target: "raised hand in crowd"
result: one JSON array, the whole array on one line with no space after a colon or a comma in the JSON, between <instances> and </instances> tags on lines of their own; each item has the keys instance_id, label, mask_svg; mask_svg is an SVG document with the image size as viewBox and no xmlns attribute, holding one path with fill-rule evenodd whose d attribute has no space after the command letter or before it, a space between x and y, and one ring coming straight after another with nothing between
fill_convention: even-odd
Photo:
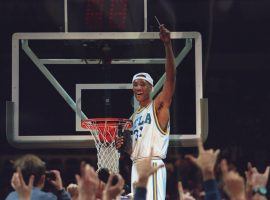
<instances>
[{"instance_id":1,"label":"raised hand in crowd","mask_svg":"<svg viewBox=\"0 0 270 200\"><path fill-rule=\"evenodd\" d=\"M77 181L78 189L78 194L79 200L92 200L96 199L96 192L98 188L98 185L100 181L97 174L93 168L89 164L85 164L84 162L81 163L80 172L82 174L78 175L75 175Z\"/></svg>"},{"instance_id":2,"label":"raised hand in crowd","mask_svg":"<svg viewBox=\"0 0 270 200\"><path fill-rule=\"evenodd\" d=\"M123 191L124 184L125 182L121 175L119 174L111 174L109 177L108 181L103 191L102 200L110 200L115 199L120 196ZM114 185L113 183L113 179L116 178L117 180L117 181Z\"/></svg>"},{"instance_id":3,"label":"raised hand in crowd","mask_svg":"<svg viewBox=\"0 0 270 200\"><path fill-rule=\"evenodd\" d=\"M136 183L135 182L133 186L135 189L134 200L144 200L146 199L147 189L147 185L149 177L159 170L161 168L165 166L164 164L157 166L153 166L151 160L151 159L153 155L153 149L152 147L150 153L149 157L141 159L138 162L137 160L136 166L138 177L138 179Z\"/></svg>"},{"instance_id":4,"label":"raised hand in crowd","mask_svg":"<svg viewBox=\"0 0 270 200\"><path fill-rule=\"evenodd\" d=\"M135 186L138 187L145 187L147 186L148 178L161 168L165 166L164 165L154 166L152 165L151 160L151 159L153 155L153 150L152 148L149 157L141 159L136 163L136 165L138 176L138 180Z\"/></svg>"},{"instance_id":5,"label":"raised hand in crowd","mask_svg":"<svg viewBox=\"0 0 270 200\"><path fill-rule=\"evenodd\" d=\"M219 149L214 151L213 149L205 150L203 146L203 144L201 140L199 140L198 143L198 152L199 154L197 158L191 155L186 155L186 159L187 157L189 160L200 168L202 172L204 181L207 180L211 179L215 179L214 170L215 165L217 160L218 154L219 156L220 151Z\"/></svg>"},{"instance_id":6,"label":"raised hand in crowd","mask_svg":"<svg viewBox=\"0 0 270 200\"><path fill-rule=\"evenodd\" d=\"M69 193L65 191L65 188L63 186L62 179L60 173L60 171L56 170L51 170L50 169L49 174L53 174L48 177L48 172L46 173L46 177L49 182L55 187L56 191L55 195L57 196L57 199L67 199L69 200L70 198ZM51 176L53 177L50 177Z\"/></svg>"},{"instance_id":7,"label":"raised hand in crowd","mask_svg":"<svg viewBox=\"0 0 270 200\"><path fill-rule=\"evenodd\" d=\"M57 170L50 170L50 172L54 174L55 179L49 179L48 181L54 186L57 191L59 191L64 189L61 176L59 171Z\"/></svg>"},{"instance_id":8,"label":"raised hand in crowd","mask_svg":"<svg viewBox=\"0 0 270 200\"><path fill-rule=\"evenodd\" d=\"M181 182L180 180L178 183L178 190L179 196L179 200L195 200L195 198L193 196L192 197L190 193L185 193Z\"/></svg>"},{"instance_id":9,"label":"raised hand in crowd","mask_svg":"<svg viewBox=\"0 0 270 200\"><path fill-rule=\"evenodd\" d=\"M204 183L203 182L205 193L205 200L219 200L221 199L220 194L218 190L217 184L215 180L214 168L220 151L219 149L214 151L213 149L205 150L203 146L202 140L198 140L198 152L199 154L197 158L191 155L187 155L186 158L187 158L198 167L199 167L202 173L203 177Z\"/></svg>"},{"instance_id":10,"label":"raised hand in crowd","mask_svg":"<svg viewBox=\"0 0 270 200\"><path fill-rule=\"evenodd\" d=\"M240 176L238 172L234 170L229 170L228 164L226 160L224 159L221 160L220 166L222 174L222 180L224 184L224 190L230 198L232 200L245 200L246 198L245 189L245 185L244 178L241 176Z\"/></svg>"},{"instance_id":11,"label":"raised hand in crowd","mask_svg":"<svg viewBox=\"0 0 270 200\"><path fill-rule=\"evenodd\" d=\"M78 200L78 195L79 197L78 190L78 185L73 183L70 183L67 187L67 191L70 195L72 200Z\"/></svg>"},{"instance_id":12,"label":"raised hand in crowd","mask_svg":"<svg viewBox=\"0 0 270 200\"><path fill-rule=\"evenodd\" d=\"M13 188L18 194L19 200L30 200L31 198L31 194L33 186L34 181L34 177L32 174L29 179L28 185L27 186L24 180L20 169L17 169L17 171L13 173L12 179L11 180L11 184Z\"/></svg>"},{"instance_id":13,"label":"raised hand in crowd","mask_svg":"<svg viewBox=\"0 0 270 200\"><path fill-rule=\"evenodd\" d=\"M256 167L253 167L251 163L248 163L247 170L245 173L246 179L246 191L249 198L256 199L267 199L266 197L267 191L266 186L268 181L270 169L269 165L265 170L264 173L259 173Z\"/></svg>"}]
</instances>

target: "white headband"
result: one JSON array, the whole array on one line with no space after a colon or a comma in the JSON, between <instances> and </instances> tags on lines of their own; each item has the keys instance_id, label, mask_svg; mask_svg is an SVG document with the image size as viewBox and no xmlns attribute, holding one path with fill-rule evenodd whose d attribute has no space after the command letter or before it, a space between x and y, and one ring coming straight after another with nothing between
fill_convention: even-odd
<instances>
[{"instance_id":1,"label":"white headband","mask_svg":"<svg viewBox=\"0 0 270 200\"><path fill-rule=\"evenodd\" d=\"M138 73L133 76L132 83L136 80L138 79L142 79L147 81L148 82L153 86L153 80L151 76L147 73L141 72L143 73Z\"/></svg>"}]
</instances>

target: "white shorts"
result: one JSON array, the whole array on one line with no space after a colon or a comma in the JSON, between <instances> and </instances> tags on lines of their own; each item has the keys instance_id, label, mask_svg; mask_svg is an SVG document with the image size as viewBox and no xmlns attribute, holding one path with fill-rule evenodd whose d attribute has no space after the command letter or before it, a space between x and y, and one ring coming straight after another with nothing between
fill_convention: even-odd
<instances>
[{"instance_id":1,"label":"white shorts","mask_svg":"<svg viewBox=\"0 0 270 200\"><path fill-rule=\"evenodd\" d=\"M148 183L147 186L147 200L165 200L166 194L166 179L167 181L166 168L164 167L160 169L156 172L156 173L149 177ZM132 192L134 195L134 191L133 184L138 178L136 167L136 163L133 163L132 167L131 178L131 184ZM152 165L157 166L158 166L165 163L161 160L152 160Z\"/></svg>"}]
</instances>

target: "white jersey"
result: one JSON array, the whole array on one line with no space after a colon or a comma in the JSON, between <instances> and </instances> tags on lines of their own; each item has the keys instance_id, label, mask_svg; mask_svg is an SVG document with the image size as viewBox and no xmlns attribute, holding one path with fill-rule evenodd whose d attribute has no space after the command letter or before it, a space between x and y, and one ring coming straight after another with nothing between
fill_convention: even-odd
<instances>
[{"instance_id":1,"label":"white jersey","mask_svg":"<svg viewBox=\"0 0 270 200\"><path fill-rule=\"evenodd\" d=\"M148 106L137 110L132 116L133 124L132 146L132 150L131 159L134 161L141 158L149 157L151 149L153 147L153 157L164 159L166 158L167 151L169 143L169 136L170 126L169 128L170 121L168 124L166 132L161 129L158 122L154 106L153 100Z\"/></svg>"}]
</instances>

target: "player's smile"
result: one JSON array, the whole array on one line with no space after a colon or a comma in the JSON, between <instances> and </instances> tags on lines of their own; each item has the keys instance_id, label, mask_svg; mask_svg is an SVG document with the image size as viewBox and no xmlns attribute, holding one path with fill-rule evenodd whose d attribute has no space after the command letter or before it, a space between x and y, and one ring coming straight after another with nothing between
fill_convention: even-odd
<instances>
[{"instance_id":1,"label":"player's smile","mask_svg":"<svg viewBox=\"0 0 270 200\"><path fill-rule=\"evenodd\" d=\"M143 96L144 96L142 92L137 92L139 93L135 93L135 96L138 101L142 100Z\"/></svg>"},{"instance_id":2,"label":"player's smile","mask_svg":"<svg viewBox=\"0 0 270 200\"><path fill-rule=\"evenodd\" d=\"M142 92L138 92L134 94L138 97L139 97L143 95L143 93Z\"/></svg>"},{"instance_id":3,"label":"player's smile","mask_svg":"<svg viewBox=\"0 0 270 200\"><path fill-rule=\"evenodd\" d=\"M150 99L150 98L149 94L150 96L151 87L149 86L150 84L146 81L142 79L138 79L133 82L133 91L136 98L139 102L141 102L146 101Z\"/></svg>"}]
</instances>

